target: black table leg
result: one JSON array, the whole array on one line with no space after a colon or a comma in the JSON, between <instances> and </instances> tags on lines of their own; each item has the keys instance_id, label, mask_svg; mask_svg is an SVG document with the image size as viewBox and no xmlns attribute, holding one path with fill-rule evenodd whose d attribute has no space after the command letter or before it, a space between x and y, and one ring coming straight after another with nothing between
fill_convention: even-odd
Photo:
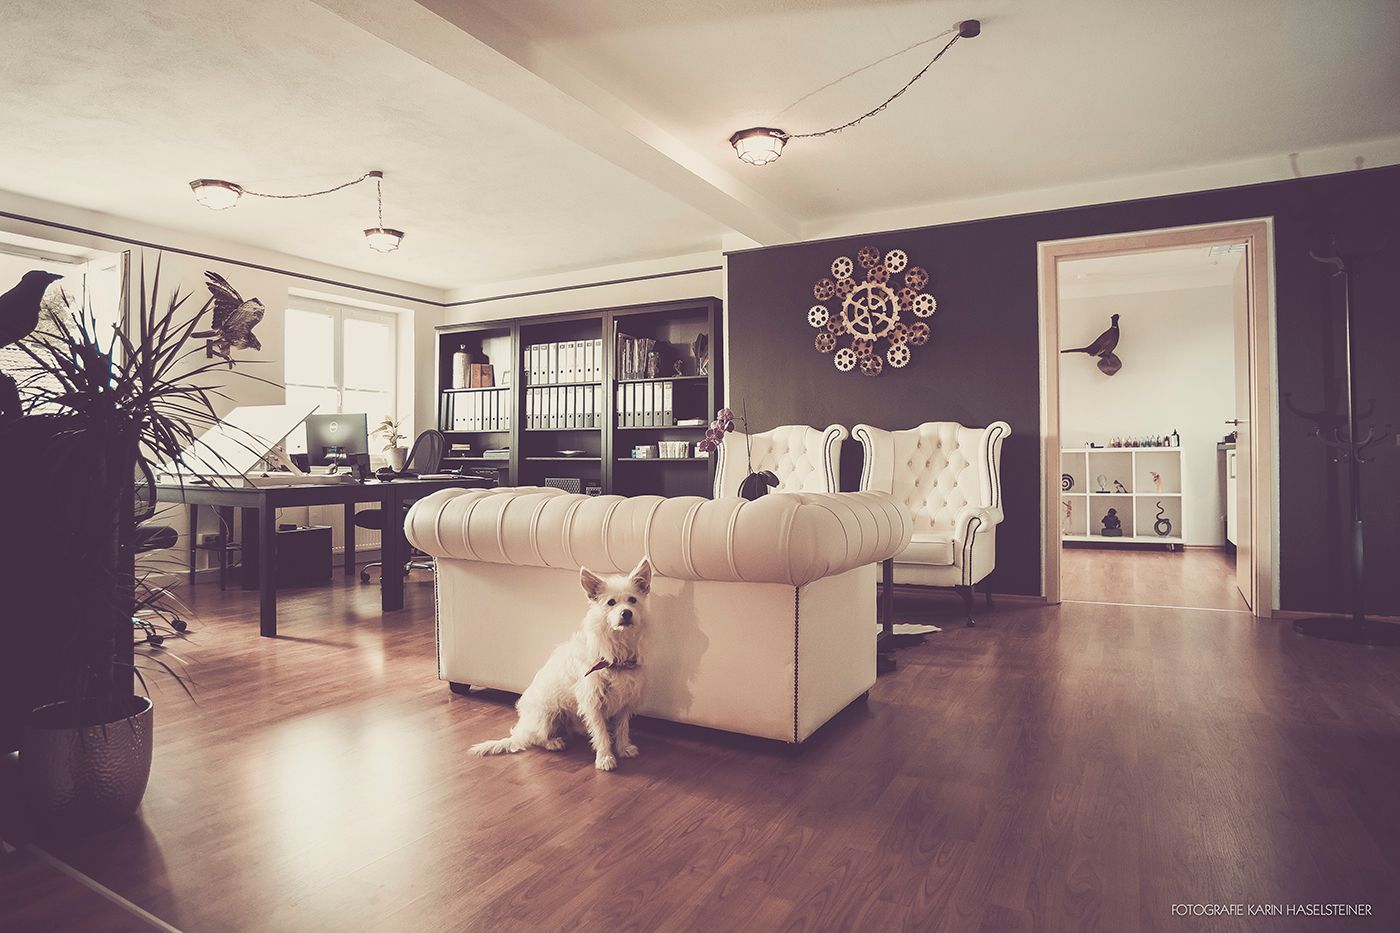
<instances>
[{"instance_id":1,"label":"black table leg","mask_svg":"<svg viewBox=\"0 0 1400 933\"><path fill-rule=\"evenodd\" d=\"M405 548L400 494L393 484L386 484L386 492L381 504L383 519L383 528L381 532L381 604L383 612L401 609L404 604L404 579L403 568Z\"/></svg>"},{"instance_id":2,"label":"black table leg","mask_svg":"<svg viewBox=\"0 0 1400 933\"><path fill-rule=\"evenodd\" d=\"M276 549L276 510L264 501L263 507L257 510L258 544L258 564L260 607L260 634L265 637L275 637L277 633L277 607L275 553Z\"/></svg>"},{"instance_id":3,"label":"black table leg","mask_svg":"<svg viewBox=\"0 0 1400 933\"><path fill-rule=\"evenodd\" d=\"M219 556L219 579L221 591L227 588L227 574L233 536L233 508L226 506L220 506L217 510L220 526L219 532L221 545Z\"/></svg>"},{"instance_id":4,"label":"black table leg","mask_svg":"<svg viewBox=\"0 0 1400 933\"><path fill-rule=\"evenodd\" d=\"M198 532L198 505L186 505L188 520L188 585L192 587L196 584Z\"/></svg>"},{"instance_id":5,"label":"black table leg","mask_svg":"<svg viewBox=\"0 0 1400 933\"><path fill-rule=\"evenodd\" d=\"M344 546L343 550L344 572L346 576L351 577L355 575L357 562L356 555L356 531L354 523L356 504L348 501L344 506Z\"/></svg>"}]
</instances>

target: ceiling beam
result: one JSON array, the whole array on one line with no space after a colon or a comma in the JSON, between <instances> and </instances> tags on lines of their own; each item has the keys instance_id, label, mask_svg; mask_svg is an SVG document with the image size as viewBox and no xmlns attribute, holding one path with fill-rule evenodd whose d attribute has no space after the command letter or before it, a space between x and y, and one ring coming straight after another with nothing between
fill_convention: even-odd
<instances>
[{"instance_id":1,"label":"ceiling beam","mask_svg":"<svg viewBox=\"0 0 1400 933\"><path fill-rule=\"evenodd\" d=\"M800 239L800 222L536 43L515 26L481 4L443 0L315 0L321 6L371 34L498 101L761 245L770 245Z\"/></svg>"}]
</instances>

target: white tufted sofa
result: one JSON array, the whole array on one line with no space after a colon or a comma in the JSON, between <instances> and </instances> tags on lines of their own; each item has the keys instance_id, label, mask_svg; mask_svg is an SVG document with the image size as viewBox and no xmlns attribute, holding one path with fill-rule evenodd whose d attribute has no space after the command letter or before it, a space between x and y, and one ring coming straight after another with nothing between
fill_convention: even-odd
<instances>
[{"instance_id":1,"label":"white tufted sofa","mask_svg":"<svg viewBox=\"0 0 1400 933\"><path fill-rule=\"evenodd\" d=\"M738 432L728 433L717 454L714 499L737 496L742 482L752 472L771 471L778 477L779 482L772 492L815 492L834 493L839 491L839 461L842 444L849 434L845 427L835 424L821 431L804 425L784 425L767 432L748 435Z\"/></svg>"},{"instance_id":2,"label":"white tufted sofa","mask_svg":"<svg viewBox=\"0 0 1400 933\"><path fill-rule=\"evenodd\" d=\"M414 504L404 526L410 543L436 558L438 675L459 690L464 683L518 692L523 690L553 648L576 631L586 604L577 578L580 565L602 573L624 572L648 555L655 567L646 654L647 686L640 714L797 743L874 685L875 675L875 565L906 548L912 529L909 511L882 493L798 494L741 499L581 496L547 488L441 490Z\"/></svg>"},{"instance_id":3,"label":"white tufted sofa","mask_svg":"<svg viewBox=\"0 0 1400 933\"><path fill-rule=\"evenodd\" d=\"M965 600L970 625L972 588L995 568L995 528L1003 519L999 466L1002 442L1010 433L1009 425L999 421L979 430L953 422L928 422L908 430L888 431L860 423L852 433L865 449L860 489L889 493L911 511L914 531L909 545L895 559L895 583L958 587Z\"/></svg>"}]
</instances>

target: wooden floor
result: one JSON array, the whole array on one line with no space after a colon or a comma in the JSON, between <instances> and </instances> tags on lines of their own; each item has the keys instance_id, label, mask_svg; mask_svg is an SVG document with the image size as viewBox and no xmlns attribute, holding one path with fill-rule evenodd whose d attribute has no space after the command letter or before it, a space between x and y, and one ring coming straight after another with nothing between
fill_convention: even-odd
<instances>
[{"instance_id":1,"label":"wooden floor","mask_svg":"<svg viewBox=\"0 0 1400 933\"><path fill-rule=\"evenodd\" d=\"M1073 546L1064 546L1061 559L1062 599L1066 600L1209 609L1249 610L1236 584L1234 555L1219 548L1192 547L1169 551L1162 548Z\"/></svg>"},{"instance_id":2,"label":"wooden floor","mask_svg":"<svg viewBox=\"0 0 1400 933\"><path fill-rule=\"evenodd\" d=\"M794 755L772 744L645 721L634 731L643 757L599 774L585 748L484 759L467 757L469 744L506 733L511 699L496 693L457 697L435 679L431 584L425 575L408 586L408 609L381 618L375 588L344 584L282 594L282 638L258 638L256 595L199 587L198 706L168 688L158 695L154 775L139 818L120 829L48 850L172 925L188 931L651 930L932 930L961 931L1395 930L1400 927L1400 794L1400 652L1301 639L1286 626L1235 614L1076 604L1052 608L1006 600L967 630L955 599L899 604L902 618L947 622L946 631L900 653L898 668ZM1172 904L1372 904L1372 918L1191 919L1172 916ZM84 930L67 906L37 917L27 889L11 885L0 908L0 930Z\"/></svg>"}]
</instances>

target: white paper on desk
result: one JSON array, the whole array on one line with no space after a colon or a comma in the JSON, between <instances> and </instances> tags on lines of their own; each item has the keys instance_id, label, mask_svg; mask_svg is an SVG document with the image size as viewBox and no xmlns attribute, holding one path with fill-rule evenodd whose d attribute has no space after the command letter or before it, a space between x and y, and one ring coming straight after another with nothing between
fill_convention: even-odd
<instances>
[{"instance_id":1,"label":"white paper on desk","mask_svg":"<svg viewBox=\"0 0 1400 933\"><path fill-rule=\"evenodd\" d=\"M238 406L227 413L219 423L208 430L180 454L178 469L171 465L164 465L159 472L169 475L183 473L186 477L241 476L254 470L269 451L289 434L319 406L313 403L303 403L296 405L258 405Z\"/></svg>"}]
</instances>

